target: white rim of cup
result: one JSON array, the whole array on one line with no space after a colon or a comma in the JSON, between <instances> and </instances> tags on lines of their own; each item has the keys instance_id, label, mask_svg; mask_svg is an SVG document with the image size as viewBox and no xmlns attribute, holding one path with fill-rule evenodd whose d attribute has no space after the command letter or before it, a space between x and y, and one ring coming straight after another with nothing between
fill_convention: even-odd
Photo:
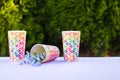
<instances>
[{"instance_id":1,"label":"white rim of cup","mask_svg":"<svg viewBox=\"0 0 120 80\"><path fill-rule=\"evenodd\" d=\"M81 31L62 31L62 34L68 32L79 32L80 36L81 35Z\"/></svg>"},{"instance_id":2,"label":"white rim of cup","mask_svg":"<svg viewBox=\"0 0 120 80\"><path fill-rule=\"evenodd\" d=\"M79 31L61 31L64 32L81 32Z\"/></svg>"},{"instance_id":3,"label":"white rim of cup","mask_svg":"<svg viewBox=\"0 0 120 80\"><path fill-rule=\"evenodd\" d=\"M27 32L24 30L10 30L7 32Z\"/></svg>"}]
</instances>

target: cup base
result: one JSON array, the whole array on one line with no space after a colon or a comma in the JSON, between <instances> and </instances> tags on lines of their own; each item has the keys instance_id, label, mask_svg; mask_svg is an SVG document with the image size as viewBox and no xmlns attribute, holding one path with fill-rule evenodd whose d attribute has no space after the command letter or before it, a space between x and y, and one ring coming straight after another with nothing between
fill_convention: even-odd
<instances>
[{"instance_id":1,"label":"cup base","mask_svg":"<svg viewBox=\"0 0 120 80\"><path fill-rule=\"evenodd\" d=\"M68 54L70 55L64 55L64 60L68 61L69 62L76 62L77 61L77 57L76 56L71 54L72 55Z\"/></svg>"}]
</instances>

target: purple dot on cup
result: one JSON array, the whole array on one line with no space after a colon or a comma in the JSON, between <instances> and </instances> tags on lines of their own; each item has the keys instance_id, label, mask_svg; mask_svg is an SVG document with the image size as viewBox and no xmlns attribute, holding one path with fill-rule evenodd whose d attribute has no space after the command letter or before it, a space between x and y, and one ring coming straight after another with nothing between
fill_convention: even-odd
<instances>
[{"instance_id":1,"label":"purple dot on cup","mask_svg":"<svg viewBox=\"0 0 120 80\"><path fill-rule=\"evenodd\" d=\"M18 47L18 45L15 46Z\"/></svg>"},{"instance_id":2,"label":"purple dot on cup","mask_svg":"<svg viewBox=\"0 0 120 80\"><path fill-rule=\"evenodd\" d=\"M72 45L70 45L70 48L72 48Z\"/></svg>"},{"instance_id":3,"label":"purple dot on cup","mask_svg":"<svg viewBox=\"0 0 120 80\"><path fill-rule=\"evenodd\" d=\"M21 50L18 50L18 52L21 52Z\"/></svg>"},{"instance_id":4,"label":"purple dot on cup","mask_svg":"<svg viewBox=\"0 0 120 80\"><path fill-rule=\"evenodd\" d=\"M67 51L68 50L63 51L66 53Z\"/></svg>"},{"instance_id":5,"label":"purple dot on cup","mask_svg":"<svg viewBox=\"0 0 120 80\"><path fill-rule=\"evenodd\" d=\"M69 45L68 41L67 43L66 41L66 45Z\"/></svg>"},{"instance_id":6,"label":"purple dot on cup","mask_svg":"<svg viewBox=\"0 0 120 80\"><path fill-rule=\"evenodd\" d=\"M70 53L73 53L72 49L71 51L70 49Z\"/></svg>"},{"instance_id":7,"label":"purple dot on cup","mask_svg":"<svg viewBox=\"0 0 120 80\"><path fill-rule=\"evenodd\" d=\"M13 52L13 49L10 51Z\"/></svg>"}]
</instances>

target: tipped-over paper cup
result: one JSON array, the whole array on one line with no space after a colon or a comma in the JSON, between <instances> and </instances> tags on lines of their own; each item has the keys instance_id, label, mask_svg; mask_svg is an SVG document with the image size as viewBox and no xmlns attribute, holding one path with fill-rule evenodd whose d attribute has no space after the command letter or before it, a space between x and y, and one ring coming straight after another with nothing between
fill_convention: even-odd
<instances>
[{"instance_id":1,"label":"tipped-over paper cup","mask_svg":"<svg viewBox=\"0 0 120 80\"><path fill-rule=\"evenodd\" d=\"M36 44L32 47L30 52L33 54L36 53L34 54L39 54L39 55L43 54L45 58L41 61L43 62L41 63L53 60L57 58L58 56L59 58L60 53L59 49L55 46L51 45L37 44Z\"/></svg>"}]
</instances>

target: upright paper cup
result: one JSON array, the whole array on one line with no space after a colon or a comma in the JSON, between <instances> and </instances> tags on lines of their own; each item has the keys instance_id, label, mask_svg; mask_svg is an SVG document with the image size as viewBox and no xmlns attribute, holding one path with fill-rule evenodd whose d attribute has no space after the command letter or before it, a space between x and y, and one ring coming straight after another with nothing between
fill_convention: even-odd
<instances>
[{"instance_id":1,"label":"upright paper cup","mask_svg":"<svg viewBox=\"0 0 120 80\"><path fill-rule=\"evenodd\" d=\"M79 51L80 37L80 31L62 31L62 35L63 49L64 59L69 62L76 61L77 61L77 57L79 56Z\"/></svg>"},{"instance_id":2,"label":"upright paper cup","mask_svg":"<svg viewBox=\"0 0 120 80\"><path fill-rule=\"evenodd\" d=\"M8 37L9 51L10 59L14 61L17 61L23 58L25 53L25 49L26 39L26 31L16 30L12 30L14 31L8 31Z\"/></svg>"},{"instance_id":3,"label":"upright paper cup","mask_svg":"<svg viewBox=\"0 0 120 80\"><path fill-rule=\"evenodd\" d=\"M35 44L31 49L31 51L30 52L34 54L35 53L40 54L44 53L45 57L45 58L42 62L42 63L45 62L53 60L57 58L58 56L59 58L60 53L59 49L55 46L49 45L39 44Z\"/></svg>"}]
</instances>

